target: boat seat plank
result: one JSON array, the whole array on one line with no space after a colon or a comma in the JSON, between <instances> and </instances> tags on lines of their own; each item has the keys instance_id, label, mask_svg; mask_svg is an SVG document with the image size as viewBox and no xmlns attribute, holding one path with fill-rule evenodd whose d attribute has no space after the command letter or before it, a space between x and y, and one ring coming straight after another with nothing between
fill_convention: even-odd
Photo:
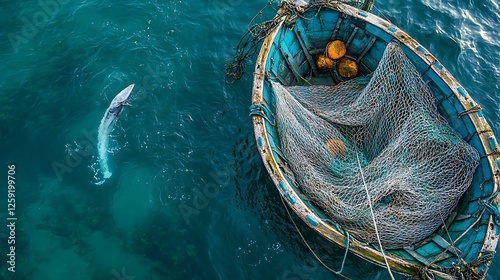
<instances>
[{"instance_id":1,"label":"boat seat plank","mask_svg":"<svg viewBox=\"0 0 500 280\"><path fill-rule=\"evenodd\" d=\"M410 249L404 249L404 251L408 253L410 255L415 259L424 265L427 266L431 264L431 261L430 261L415 251Z\"/></svg>"},{"instance_id":2,"label":"boat seat plank","mask_svg":"<svg viewBox=\"0 0 500 280\"><path fill-rule=\"evenodd\" d=\"M457 256L458 257L462 258L466 255L463 252L454 246L450 245L450 243L441 236L439 235L433 235L432 240L439 246L443 249L448 249L448 253L449 252Z\"/></svg>"},{"instance_id":3,"label":"boat seat plank","mask_svg":"<svg viewBox=\"0 0 500 280\"><path fill-rule=\"evenodd\" d=\"M342 23L344 17L338 16L336 20L335 27L333 31L331 36L330 37L330 41L332 41L336 39Z\"/></svg>"},{"instance_id":4,"label":"boat seat plank","mask_svg":"<svg viewBox=\"0 0 500 280\"><path fill-rule=\"evenodd\" d=\"M297 62L295 60L293 55L290 51L287 45L288 44L281 44L279 48L279 50L283 57L289 69L288 73L289 72L295 77L297 81L300 81L302 78L298 72L299 66Z\"/></svg>"},{"instance_id":5,"label":"boat seat plank","mask_svg":"<svg viewBox=\"0 0 500 280\"><path fill-rule=\"evenodd\" d=\"M356 57L356 61L359 65L360 64L362 60L365 56L366 54L372 47L376 41L376 37L371 35L370 36L369 41L368 43L358 56Z\"/></svg>"},{"instance_id":6,"label":"boat seat plank","mask_svg":"<svg viewBox=\"0 0 500 280\"><path fill-rule=\"evenodd\" d=\"M298 20L297 23L296 28L294 28L294 31L297 38L300 44L306 58L312 70L314 75L317 75L318 71L318 70L314 61L310 53L309 52L310 50L306 47L311 45L305 31L305 28L302 20Z\"/></svg>"}]
</instances>

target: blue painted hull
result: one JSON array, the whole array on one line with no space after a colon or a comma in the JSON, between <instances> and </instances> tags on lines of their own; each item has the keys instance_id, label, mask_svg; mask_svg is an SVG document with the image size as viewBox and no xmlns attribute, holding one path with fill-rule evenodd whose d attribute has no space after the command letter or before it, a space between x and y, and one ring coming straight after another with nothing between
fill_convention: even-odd
<instances>
[{"instance_id":1,"label":"blue painted hull","mask_svg":"<svg viewBox=\"0 0 500 280\"><path fill-rule=\"evenodd\" d=\"M303 13L283 19L281 23L265 40L256 63L253 88L252 111L256 141L265 166L287 204L308 225L326 238L342 247L346 246L346 233L341 226L330 220L320 209L303 198L301 187L293 184L286 174L280 145L280 137L274 124L275 102L268 77L285 85L303 85L312 84L333 85L343 80L335 71L323 72L317 70L313 58L323 52L326 44L335 38L347 43L347 56L358 63L361 74L368 74L375 70L388 42L397 41L405 54L412 62L436 98L439 112L459 135L479 152L481 158L480 165L475 172L472 184L462 197L456 209L445 222L446 226L442 227L429 237L410 248L385 250L391 268L407 276L432 277L436 279L484 279L494 254L500 233L498 218L498 192L500 179L500 148L478 105L466 91L437 60L421 45L395 26L365 11L341 4L340 3L308 6ZM349 251L373 263L386 265L379 248L351 238L349 242Z\"/></svg>"}]
</instances>

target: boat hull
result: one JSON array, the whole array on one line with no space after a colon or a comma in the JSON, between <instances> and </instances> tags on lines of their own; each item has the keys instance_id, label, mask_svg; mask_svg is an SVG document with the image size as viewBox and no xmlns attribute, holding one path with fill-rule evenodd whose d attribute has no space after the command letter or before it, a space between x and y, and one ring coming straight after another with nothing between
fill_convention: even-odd
<instances>
[{"instance_id":1,"label":"boat hull","mask_svg":"<svg viewBox=\"0 0 500 280\"><path fill-rule=\"evenodd\" d=\"M321 210L306 199L300 187L293 184L281 150L280 136L274 124L275 102L269 80L279 81L282 85L335 84L344 79L334 71L324 73L318 70L314 61L315 55L323 53L328 42L334 39L342 39L348 47L347 56L358 62L361 74L372 73L377 66L387 44L396 41L427 83L438 102L438 110L456 132L479 152L481 159L480 165L475 172L472 184L444 225L432 235L410 248L385 250L387 261L393 270L408 276L431 277L438 279L456 279L462 277L473 279L481 279L485 277L495 251L500 232L494 211L500 201L496 195L500 179L500 160L498 144L479 106L451 74L421 45L400 29L370 13L339 3L307 6L302 14L280 17L280 23L263 42L255 67L252 100L252 110L254 130L258 148L265 166L287 205L308 225L327 239L345 248L349 243L349 251L375 264L385 266L384 256L378 248L350 237L342 227L327 217Z\"/></svg>"}]
</instances>

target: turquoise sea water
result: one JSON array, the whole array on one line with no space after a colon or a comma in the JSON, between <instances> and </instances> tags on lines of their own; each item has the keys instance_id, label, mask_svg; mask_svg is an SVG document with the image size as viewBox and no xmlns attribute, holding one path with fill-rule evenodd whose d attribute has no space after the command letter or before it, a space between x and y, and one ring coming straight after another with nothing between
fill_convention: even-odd
<instances>
[{"instance_id":1,"label":"turquoise sea water","mask_svg":"<svg viewBox=\"0 0 500 280\"><path fill-rule=\"evenodd\" d=\"M12 1L0 0L0 162L6 179L9 164L15 164L16 186L15 273L8 271L7 182L1 183L0 221L5 224L0 231L0 279L104 279L108 280L195 279L340 279L319 264L300 239L281 204L278 193L268 177L254 143L252 125L247 111L251 101L251 74L232 84L225 83L224 69L248 23L268 1L219 0L211 1L71 1L42 0ZM500 6L496 0L438 1L375 0L374 14L383 15L415 38L438 58L480 104L494 131L500 136L500 38ZM111 135L109 161L113 176L100 185L94 184L102 179L97 162L97 127L112 98L130 83L137 84L130 101L133 106L124 108ZM344 251L327 243L299 222L299 227L311 244L332 268L339 270ZM343 273L353 279L387 279L388 273L349 254ZM496 256L487 279L500 279L500 257ZM270 19L276 11L269 7L258 19ZM247 73L252 73L252 62L248 61Z\"/></svg>"}]
</instances>

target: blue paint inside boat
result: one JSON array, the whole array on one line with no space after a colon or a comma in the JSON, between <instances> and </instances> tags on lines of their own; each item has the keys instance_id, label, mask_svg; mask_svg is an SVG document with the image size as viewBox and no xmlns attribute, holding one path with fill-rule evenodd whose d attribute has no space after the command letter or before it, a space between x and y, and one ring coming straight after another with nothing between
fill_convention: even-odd
<instances>
[{"instance_id":1,"label":"blue paint inside boat","mask_svg":"<svg viewBox=\"0 0 500 280\"><path fill-rule=\"evenodd\" d=\"M319 223L312 217L308 215L307 217L306 215L306 219L309 224L314 227L318 226Z\"/></svg>"},{"instance_id":2,"label":"blue paint inside boat","mask_svg":"<svg viewBox=\"0 0 500 280\"><path fill-rule=\"evenodd\" d=\"M496 139L492 136L488 138L489 142L489 145L491 150L496 150L497 148L497 146Z\"/></svg>"},{"instance_id":3,"label":"blue paint inside boat","mask_svg":"<svg viewBox=\"0 0 500 280\"><path fill-rule=\"evenodd\" d=\"M458 92L463 96L461 97L466 97L467 95L467 94L464 88L463 87L459 87L457 88Z\"/></svg>"},{"instance_id":4,"label":"blue paint inside boat","mask_svg":"<svg viewBox=\"0 0 500 280\"><path fill-rule=\"evenodd\" d=\"M439 70L443 70L443 67L437 60L434 64L435 67Z\"/></svg>"},{"instance_id":5,"label":"blue paint inside boat","mask_svg":"<svg viewBox=\"0 0 500 280\"><path fill-rule=\"evenodd\" d=\"M285 196L288 201L289 201L291 205L294 205L295 204L295 200L294 198L289 195L291 194L286 194Z\"/></svg>"},{"instance_id":6,"label":"blue paint inside boat","mask_svg":"<svg viewBox=\"0 0 500 280\"><path fill-rule=\"evenodd\" d=\"M287 190L286 186L284 182L280 182L279 184L279 188L280 187L282 192L287 192Z\"/></svg>"},{"instance_id":7,"label":"blue paint inside boat","mask_svg":"<svg viewBox=\"0 0 500 280\"><path fill-rule=\"evenodd\" d=\"M423 47L419 45L417 48L418 51L422 54L424 54L426 51Z\"/></svg>"}]
</instances>

